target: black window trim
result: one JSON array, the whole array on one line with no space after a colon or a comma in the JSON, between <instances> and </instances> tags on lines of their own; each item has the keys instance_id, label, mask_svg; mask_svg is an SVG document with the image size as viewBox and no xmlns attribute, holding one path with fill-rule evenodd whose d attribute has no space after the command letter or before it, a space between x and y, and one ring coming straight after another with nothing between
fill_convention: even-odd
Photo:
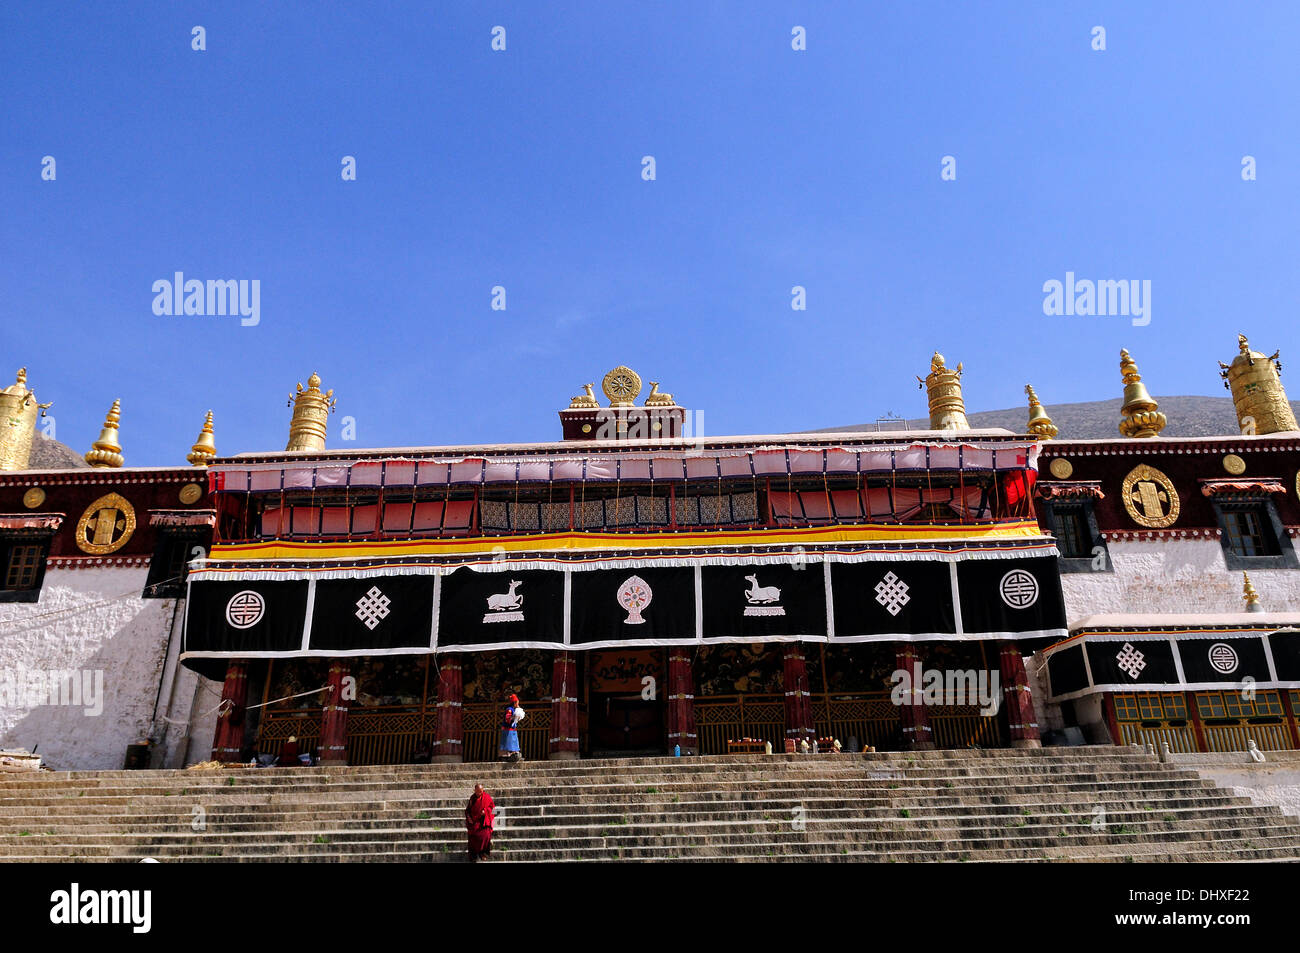
<instances>
[{"instance_id":1,"label":"black window trim","mask_svg":"<svg viewBox=\"0 0 1300 953\"><path fill-rule=\"evenodd\" d=\"M1231 497L1211 498L1220 532L1220 543L1227 569L1231 571L1258 569L1300 569L1300 563L1289 535L1279 515L1275 501L1270 493L1246 496L1236 495ZM1271 530L1280 551L1279 555L1261 556L1244 556L1233 551L1227 524L1227 514L1231 511L1258 508L1263 511L1266 527Z\"/></svg>"},{"instance_id":2,"label":"black window trim","mask_svg":"<svg viewBox=\"0 0 1300 953\"><path fill-rule=\"evenodd\" d=\"M1058 558L1059 570L1063 573L1113 573L1114 567L1106 542L1099 529L1095 513L1094 500L1087 497L1061 500L1038 500L1045 513L1054 538L1060 540L1059 520L1062 515L1057 510L1078 508L1082 513L1091 542L1089 549L1095 551L1100 546L1104 555L1104 568L1094 568L1095 554L1084 557L1070 557L1063 554Z\"/></svg>"}]
</instances>

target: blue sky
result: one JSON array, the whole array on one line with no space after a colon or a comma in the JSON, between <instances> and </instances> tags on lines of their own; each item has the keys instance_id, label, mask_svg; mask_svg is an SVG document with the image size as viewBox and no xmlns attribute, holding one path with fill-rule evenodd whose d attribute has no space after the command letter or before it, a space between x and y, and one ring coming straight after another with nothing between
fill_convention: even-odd
<instances>
[{"instance_id":1,"label":"blue sky","mask_svg":"<svg viewBox=\"0 0 1300 953\"><path fill-rule=\"evenodd\" d=\"M4 4L0 16L0 377L25 364L41 401L53 400L58 439L86 451L114 397L123 399L123 442L128 465L180 464L211 407L221 453L283 449L292 387L316 369L339 396L331 448L558 439L557 408L620 362L703 413L707 434L801 430L926 412L916 380L936 347L964 367L969 410L1021 405L1026 380L1050 404L1119 396L1118 349L1131 349L1153 394L1223 394L1215 362L1233 356L1238 329L1264 350L1300 359L1296 333L1300 4L1290 3L696 3ZM1044 316L1042 283L1070 271L1082 278L1151 280L1151 324L1140 328L1124 316ZM179 271L191 278L260 280L261 319L154 315L152 284ZM356 156L357 181L340 179L342 156ZM792 286L807 288L807 311L790 309ZM940 180L942 156L956 157L957 180ZM355 444L340 440L342 416L355 417ZM641 156L655 156L657 180L642 181ZM806 27L807 51L791 50L793 26ZM1244 155L1256 157L1258 180L1241 180ZM491 51L493 26L505 26L507 50ZM206 28L206 51L191 50L192 26ZM506 287L506 311L490 309L494 285ZM1106 51L1091 49L1093 26L1106 27ZM41 179L44 156L55 157L57 179Z\"/></svg>"}]
</instances>

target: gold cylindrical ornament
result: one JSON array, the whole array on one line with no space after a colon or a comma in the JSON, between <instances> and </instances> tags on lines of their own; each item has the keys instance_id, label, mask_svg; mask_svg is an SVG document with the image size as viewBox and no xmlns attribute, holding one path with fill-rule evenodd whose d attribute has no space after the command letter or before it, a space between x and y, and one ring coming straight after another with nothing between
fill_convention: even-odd
<instances>
[{"instance_id":1,"label":"gold cylindrical ornament","mask_svg":"<svg viewBox=\"0 0 1300 953\"><path fill-rule=\"evenodd\" d=\"M0 391L0 471L28 469L37 420L43 407L37 403L34 393L27 386L26 367L17 372L16 383Z\"/></svg>"},{"instance_id":2,"label":"gold cylindrical ornament","mask_svg":"<svg viewBox=\"0 0 1300 953\"><path fill-rule=\"evenodd\" d=\"M961 383L962 363L958 364L956 370L947 369L943 356L936 351L932 359L931 373L925 379L917 378L927 390L931 430L970 430L970 424L965 414Z\"/></svg>"},{"instance_id":3,"label":"gold cylindrical ornament","mask_svg":"<svg viewBox=\"0 0 1300 953\"><path fill-rule=\"evenodd\" d=\"M332 389L322 393L320 389L321 378L314 373L310 376L306 390L299 382L296 394L290 396L290 404L293 408L289 439L285 451L320 451L325 450L328 416L334 409L336 401Z\"/></svg>"},{"instance_id":4,"label":"gold cylindrical ornament","mask_svg":"<svg viewBox=\"0 0 1300 953\"><path fill-rule=\"evenodd\" d=\"M1246 434L1266 434L1300 430L1280 379L1279 351L1270 357L1250 349L1246 335L1239 335L1239 353L1229 366L1220 362L1221 374L1231 392L1241 433Z\"/></svg>"}]
</instances>

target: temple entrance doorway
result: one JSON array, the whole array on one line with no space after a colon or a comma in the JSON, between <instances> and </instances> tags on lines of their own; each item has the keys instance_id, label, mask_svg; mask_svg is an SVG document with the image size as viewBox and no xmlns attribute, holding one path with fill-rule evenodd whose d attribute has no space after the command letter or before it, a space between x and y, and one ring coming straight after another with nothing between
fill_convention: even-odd
<instances>
[{"instance_id":1,"label":"temple entrance doorway","mask_svg":"<svg viewBox=\"0 0 1300 953\"><path fill-rule=\"evenodd\" d=\"M664 714L665 693L661 684L665 667L664 649L631 649L625 650L591 651L588 656L588 750L591 757L650 756L665 754Z\"/></svg>"}]
</instances>

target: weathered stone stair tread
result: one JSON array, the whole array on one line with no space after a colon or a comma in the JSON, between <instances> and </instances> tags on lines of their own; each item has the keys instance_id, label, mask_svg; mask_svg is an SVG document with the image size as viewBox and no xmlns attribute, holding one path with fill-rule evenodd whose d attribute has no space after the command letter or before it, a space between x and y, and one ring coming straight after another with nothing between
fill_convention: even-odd
<instances>
[{"instance_id":1,"label":"weathered stone stair tread","mask_svg":"<svg viewBox=\"0 0 1300 953\"><path fill-rule=\"evenodd\" d=\"M463 859L462 807L472 781L482 780L505 811L494 855L508 860L955 861L1072 859L1101 861L1288 860L1300 859L1300 822L1127 747L1028 750L952 751L808 757L759 755L704 758L273 770L230 769L214 772L75 772L0 779L0 861L133 860L149 855L164 861L266 862L437 861ZM196 804L205 810L206 830L190 830ZM1105 828L1090 827L1097 808L1105 812ZM802 828L790 823L801 808Z\"/></svg>"}]
</instances>

